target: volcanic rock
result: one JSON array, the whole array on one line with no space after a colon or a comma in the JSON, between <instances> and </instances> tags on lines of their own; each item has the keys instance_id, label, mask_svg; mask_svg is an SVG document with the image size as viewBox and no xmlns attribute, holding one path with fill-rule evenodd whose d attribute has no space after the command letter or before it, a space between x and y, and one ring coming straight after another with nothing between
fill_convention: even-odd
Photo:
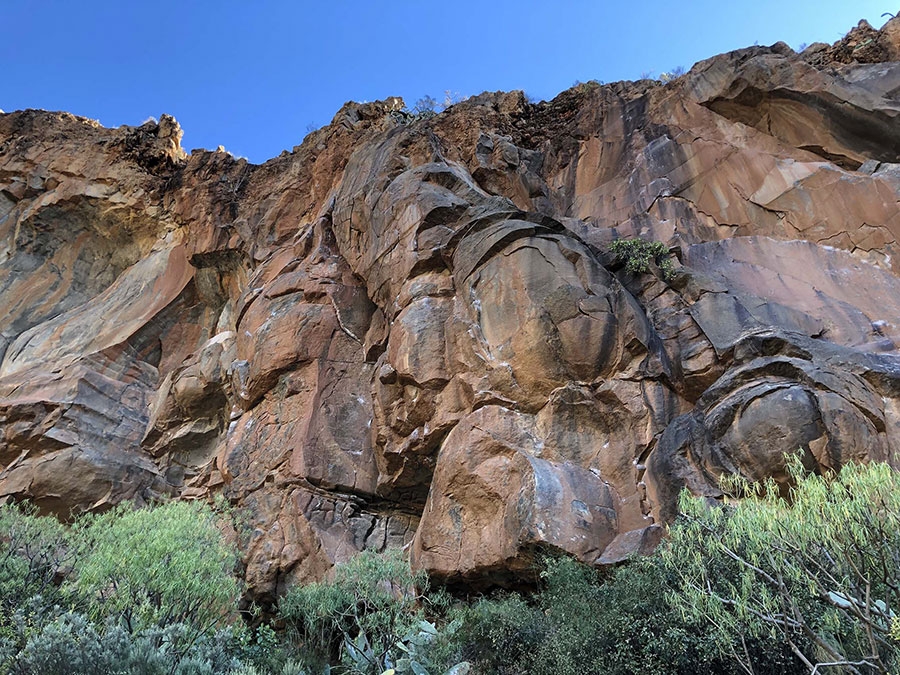
<instances>
[{"instance_id":1,"label":"volcanic rock","mask_svg":"<svg viewBox=\"0 0 900 675\"><path fill-rule=\"evenodd\" d=\"M674 80L579 85L548 102L528 103L521 92L481 94L429 118L409 114L399 99L343 106L333 121L290 152L257 166L220 151L184 153L174 118L111 130L65 113L20 110L0 117L0 500L26 500L64 517L122 502L225 497L241 515L247 580L255 598L270 598L290 583L318 578L362 549L408 546L414 564L442 581L493 584L528 578L536 551L560 549L590 564L609 565L652 550L675 511L680 489L718 499L722 474L787 482L784 453L797 451L813 471L835 470L848 461L899 461L900 419L900 19L877 30L863 23L834 45L814 45L798 55L782 43L716 56ZM673 271L632 272L609 251L612 240L635 237L665 243Z\"/></svg>"}]
</instances>

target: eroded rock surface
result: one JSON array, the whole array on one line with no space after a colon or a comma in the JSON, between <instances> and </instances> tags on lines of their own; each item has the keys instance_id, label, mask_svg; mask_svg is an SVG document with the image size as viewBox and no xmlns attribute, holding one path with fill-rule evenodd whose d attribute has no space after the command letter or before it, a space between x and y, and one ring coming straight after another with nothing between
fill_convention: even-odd
<instances>
[{"instance_id":1,"label":"eroded rock surface","mask_svg":"<svg viewBox=\"0 0 900 675\"><path fill-rule=\"evenodd\" d=\"M683 487L715 499L721 473L786 480L783 453L800 449L809 467L831 470L850 460L897 460L900 441L900 26L896 18L879 31L863 23L836 45L814 45L798 55L782 44L746 49L702 62L676 81L579 85L547 103L529 104L519 92L482 94L428 119L409 116L399 99L347 106L292 151L257 167L221 151L184 154L173 118L112 130L67 114L27 111L0 115L0 499L28 499L63 516L131 500L226 497L244 514L247 576L255 596L268 597L293 581L315 579L362 549L409 545L414 564L449 582L506 583L528 574L535 551L558 548L592 564L610 564L653 549ZM676 274L631 274L608 252L611 240L637 236L667 244Z\"/></svg>"}]
</instances>

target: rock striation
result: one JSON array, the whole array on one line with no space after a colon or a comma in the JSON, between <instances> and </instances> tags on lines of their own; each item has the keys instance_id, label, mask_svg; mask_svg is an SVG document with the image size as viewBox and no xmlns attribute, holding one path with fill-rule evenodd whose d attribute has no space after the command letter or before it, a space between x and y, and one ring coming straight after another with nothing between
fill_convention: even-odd
<instances>
[{"instance_id":1,"label":"rock striation","mask_svg":"<svg viewBox=\"0 0 900 675\"><path fill-rule=\"evenodd\" d=\"M246 578L255 597L270 597L291 582L315 579L360 550L408 545L414 564L447 583L503 584L528 576L535 551L552 547L599 566L653 550L683 488L715 499L722 473L786 481L783 453L800 449L809 467L824 471L854 460L899 460L900 424L900 19L877 31L863 22L836 45L754 47L708 59L675 80L578 85L549 102L530 104L520 92L481 94L432 117L410 116L399 99L343 106L332 123L277 158L256 166L222 151L183 153L180 128L172 117L112 130L65 113L22 111L0 117L0 500L25 500L60 515L164 498L203 499L222 495L244 514ZM632 273L609 251L612 240L635 237L666 244L675 272Z\"/></svg>"}]
</instances>

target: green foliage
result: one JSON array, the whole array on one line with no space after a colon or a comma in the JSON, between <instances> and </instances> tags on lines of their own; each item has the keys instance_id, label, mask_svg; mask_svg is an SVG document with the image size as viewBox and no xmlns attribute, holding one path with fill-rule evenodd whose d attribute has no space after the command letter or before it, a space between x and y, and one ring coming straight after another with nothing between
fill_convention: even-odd
<instances>
[{"instance_id":1,"label":"green foliage","mask_svg":"<svg viewBox=\"0 0 900 675\"><path fill-rule=\"evenodd\" d=\"M445 665L461 660L473 662L477 672L511 675L528 672L538 675L665 674L694 673L699 663L704 664L704 672L725 674L733 672L731 664L720 658L715 645L706 635L705 627L684 621L680 611L669 602L668 593L671 589L658 558L652 557L616 568L605 577L594 569L567 558L546 558L541 576L541 588L530 598L509 594L458 607L451 612L452 626L437 640L433 659Z\"/></svg>"},{"instance_id":2,"label":"green foliage","mask_svg":"<svg viewBox=\"0 0 900 675\"><path fill-rule=\"evenodd\" d=\"M224 543L211 508L198 504L174 503L138 511L124 506L99 516L83 516L67 527L51 517L39 517L31 507L0 505L0 673L24 674L124 673L142 675L227 673L236 668L248 645L243 629L224 625L235 615L239 587L232 573L235 555Z\"/></svg>"},{"instance_id":3,"label":"green foliage","mask_svg":"<svg viewBox=\"0 0 900 675\"><path fill-rule=\"evenodd\" d=\"M192 628L183 624L173 624L163 629L153 628L131 634L119 623L111 622L100 628L86 617L75 613L65 613L45 625L41 631L31 636L10 670L11 675L94 675L98 673L115 673L119 675L212 675L230 673L240 667L235 647L238 643L229 629L198 637Z\"/></svg>"},{"instance_id":4,"label":"green foliage","mask_svg":"<svg viewBox=\"0 0 900 675\"><path fill-rule=\"evenodd\" d=\"M201 634L227 622L236 606L240 588L233 574L236 561L235 553L225 542L217 526L217 516L209 506L196 502L170 502L153 508L139 509L124 505L104 514L86 518L80 523L75 577L67 588L87 604L90 617L98 622L110 617L121 619L130 631L181 623L193 626Z\"/></svg>"},{"instance_id":5,"label":"green foliage","mask_svg":"<svg viewBox=\"0 0 900 675\"><path fill-rule=\"evenodd\" d=\"M667 603L665 578L654 559L639 561L612 571L604 580L593 569L566 558L547 560L542 576L547 584L538 597L538 605L553 624L553 632L541 646L538 673L640 673L650 675L693 671L699 661L705 663L707 672L722 672L722 666L710 658L711 646L701 638L703 630L685 623L680 615Z\"/></svg>"},{"instance_id":6,"label":"green foliage","mask_svg":"<svg viewBox=\"0 0 900 675\"><path fill-rule=\"evenodd\" d=\"M626 271L633 274L641 274L651 271L651 263L656 263L665 281L671 281L675 275L675 269L666 246L662 242L650 241L636 238L632 239L619 239L612 242L609 249L614 255L617 261L624 263Z\"/></svg>"},{"instance_id":7,"label":"green foliage","mask_svg":"<svg viewBox=\"0 0 900 675\"><path fill-rule=\"evenodd\" d=\"M39 516L34 508L24 505L0 505L0 672L3 672L3 664L8 664L25 644L27 637L52 615L55 607L65 601L59 587L60 579L72 562L72 548L68 530L54 518Z\"/></svg>"},{"instance_id":8,"label":"green foliage","mask_svg":"<svg viewBox=\"0 0 900 675\"><path fill-rule=\"evenodd\" d=\"M0 630L4 625L6 620L24 599L39 595L51 602L58 598L58 589L54 581L71 559L68 531L55 518L38 516L34 508L24 505L0 505Z\"/></svg>"},{"instance_id":9,"label":"green foliage","mask_svg":"<svg viewBox=\"0 0 900 675\"><path fill-rule=\"evenodd\" d=\"M292 588L278 605L283 619L298 632L308 653L307 660L313 664L340 661L344 672L380 674L390 668L408 665L411 671L416 671L410 663L398 664L403 658L409 659L409 642L420 637L423 627L419 590L427 590L427 578L422 574L413 574L401 550L394 549L382 554L364 551L345 564L336 566L333 580Z\"/></svg>"},{"instance_id":10,"label":"green foliage","mask_svg":"<svg viewBox=\"0 0 900 675\"><path fill-rule=\"evenodd\" d=\"M252 632L237 621L238 585L232 574L236 558L216 527L217 512L198 503L176 503L138 511L124 507L65 526L23 507L0 506L0 672L18 675L111 672L133 675L297 675L327 672L362 675L439 675L471 662L478 673L554 675L633 675L694 674L699 663L711 675L808 672L823 663L842 663L841 672L896 672L900 627L900 478L885 465L848 466L836 477L805 476L796 460L792 469L795 485L788 495L773 483L725 482L725 488L743 497L717 509L685 496L680 517L659 553L601 572L562 556L543 559L537 592L527 595L511 593L452 606L446 593L430 591L425 576L412 573L401 551L366 552L335 568L332 580L292 589L278 605L287 633L262 625ZM663 245L647 244L651 262Z\"/></svg>"},{"instance_id":11,"label":"green foliage","mask_svg":"<svg viewBox=\"0 0 900 675\"><path fill-rule=\"evenodd\" d=\"M521 672L522 665L538 648L548 633L545 621L538 610L517 594L507 594L491 599L483 598L471 604L462 604L453 608L450 613L449 630L445 629L435 642L432 659L447 668L456 662L466 661L475 664L477 672L511 675Z\"/></svg>"},{"instance_id":12,"label":"green foliage","mask_svg":"<svg viewBox=\"0 0 900 675\"><path fill-rule=\"evenodd\" d=\"M738 503L710 509L703 500L682 496L682 515L670 531L670 541L663 554L664 564L679 579L673 601L687 616L712 625L724 650L749 667L754 660L739 648L741 638L774 638L786 645L811 669L821 663L840 663L845 671L886 673L897 666L897 646L890 633L900 602L900 476L886 464L848 465L836 476L804 476L799 461L792 461L792 474L796 483L786 502L774 481L758 484L732 480L731 488L748 497Z\"/></svg>"}]
</instances>

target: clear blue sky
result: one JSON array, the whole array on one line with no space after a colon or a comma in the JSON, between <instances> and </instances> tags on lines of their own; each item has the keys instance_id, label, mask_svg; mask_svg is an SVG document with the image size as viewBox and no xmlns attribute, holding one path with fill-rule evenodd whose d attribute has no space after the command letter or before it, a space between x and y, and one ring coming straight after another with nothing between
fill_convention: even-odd
<instances>
[{"instance_id":1,"label":"clear blue sky","mask_svg":"<svg viewBox=\"0 0 900 675\"><path fill-rule=\"evenodd\" d=\"M758 0L751 2L724 0L622 2L610 0L478 0L345 0L303 1L157 0L5 0L2 5L3 36L0 40L0 109L8 111L29 107L62 110L100 120L104 125L139 124L150 116L172 113L185 129L185 148L223 146L258 163L300 143L309 126L327 124L342 103L402 95L410 106L425 93L442 100L445 89L465 96L488 90L524 89L534 99L549 99L576 81L636 79L643 73L657 73L751 44L833 42L863 18L880 27L883 13L900 9L898 0Z\"/></svg>"}]
</instances>

